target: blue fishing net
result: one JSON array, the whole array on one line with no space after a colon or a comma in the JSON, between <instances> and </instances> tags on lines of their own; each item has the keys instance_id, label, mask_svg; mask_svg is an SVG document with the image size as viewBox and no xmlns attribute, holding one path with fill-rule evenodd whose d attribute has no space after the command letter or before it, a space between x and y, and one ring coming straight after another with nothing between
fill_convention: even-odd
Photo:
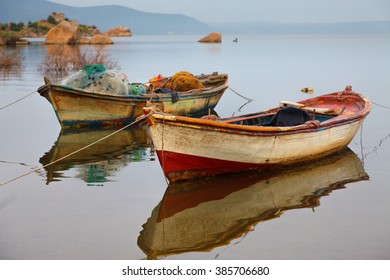
<instances>
[{"instance_id":1,"label":"blue fishing net","mask_svg":"<svg viewBox=\"0 0 390 280\"><path fill-rule=\"evenodd\" d=\"M81 80L80 82L82 87L80 88L85 88L90 85L102 75L102 73L106 72L107 69L103 66L105 65L97 64L91 64L83 67L81 71L82 71L84 75Z\"/></svg>"}]
</instances>

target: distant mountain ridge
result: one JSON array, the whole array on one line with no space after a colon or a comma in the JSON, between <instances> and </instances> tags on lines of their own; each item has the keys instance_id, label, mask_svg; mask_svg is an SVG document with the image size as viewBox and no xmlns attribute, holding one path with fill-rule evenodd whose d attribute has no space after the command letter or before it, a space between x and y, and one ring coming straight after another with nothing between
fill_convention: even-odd
<instances>
[{"instance_id":1,"label":"distant mountain ridge","mask_svg":"<svg viewBox=\"0 0 390 280\"><path fill-rule=\"evenodd\" d=\"M124 26L130 28L133 34L165 34L169 33L180 34L200 34L212 31L212 27L202 22L187 16L176 14L171 14L151 13L139 11L134 9L117 5L112 5L88 7L76 7L68 6L43 0L9 0L1 4L0 15L0 22L4 23L9 22L21 22L28 23L29 21L33 22L41 19L45 19L53 12L60 12L64 13L66 18L77 21L81 24L90 25L95 25L103 32L111 28L118 26Z\"/></svg>"},{"instance_id":2,"label":"distant mountain ridge","mask_svg":"<svg viewBox=\"0 0 390 280\"><path fill-rule=\"evenodd\" d=\"M131 8L117 5L113 5L86 7L73 7L47 1L48 0L4 0L7 2L1 3L0 12L0 23L12 22L16 23L21 22L27 23L45 19L53 12L63 12L68 19L77 21L81 24L96 26L100 31L104 32L111 28L118 26L124 26L130 28L133 35L183 34L206 34L212 32L220 32L226 34L343 34L390 34L390 21L353 22L325 23L299 23L253 22L244 23L240 22L234 23L223 23L210 25L185 15L175 14L150 13L136 10Z\"/></svg>"}]
</instances>

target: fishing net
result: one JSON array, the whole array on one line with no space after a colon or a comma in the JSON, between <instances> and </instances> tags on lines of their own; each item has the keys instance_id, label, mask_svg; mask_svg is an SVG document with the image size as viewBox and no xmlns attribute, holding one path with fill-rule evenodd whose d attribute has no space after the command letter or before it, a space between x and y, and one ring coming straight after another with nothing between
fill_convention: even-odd
<instances>
[{"instance_id":1,"label":"fishing net","mask_svg":"<svg viewBox=\"0 0 390 280\"><path fill-rule=\"evenodd\" d=\"M121 95L126 95L133 92L125 74L119 72L114 70L106 69L103 65L99 64L93 64L84 66L80 71L75 73L63 81L62 84L71 87L85 90L95 92L114 94Z\"/></svg>"},{"instance_id":2,"label":"fishing net","mask_svg":"<svg viewBox=\"0 0 390 280\"><path fill-rule=\"evenodd\" d=\"M188 91L193 89L197 89L204 88L203 84L195 77L193 76L179 76L173 83L173 87L172 89L176 91Z\"/></svg>"},{"instance_id":3,"label":"fishing net","mask_svg":"<svg viewBox=\"0 0 390 280\"><path fill-rule=\"evenodd\" d=\"M180 71L171 77L171 80L167 83L165 87L171 89L175 91L182 91L182 92L194 89L204 88L203 84L194 76L189 72L185 71Z\"/></svg>"},{"instance_id":4,"label":"fishing net","mask_svg":"<svg viewBox=\"0 0 390 280\"><path fill-rule=\"evenodd\" d=\"M165 79L160 75L159 75L150 79L149 82L154 85L155 88L160 87L160 86L164 88L170 89L174 91L182 91L180 92L188 91L193 89L197 89L204 88L204 85L200 82L198 78L193 75L189 72L185 71L180 71L176 73L166 82L161 82Z\"/></svg>"}]
</instances>

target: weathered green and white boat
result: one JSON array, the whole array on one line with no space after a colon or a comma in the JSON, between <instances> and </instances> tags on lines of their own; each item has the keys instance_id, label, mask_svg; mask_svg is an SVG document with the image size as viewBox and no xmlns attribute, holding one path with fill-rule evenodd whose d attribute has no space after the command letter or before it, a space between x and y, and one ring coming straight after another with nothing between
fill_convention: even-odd
<instances>
[{"instance_id":1,"label":"weathered green and white boat","mask_svg":"<svg viewBox=\"0 0 390 280\"><path fill-rule=\"evenodd\" d=\"M53 84L45 77L45 84L37 90L43 97L47 99L52 106L60 123L63 128L117 127L129 124L134 121L137 117L143 114L143 109L150 101L163 112L176 115L191 116L195 116L209 111L215 108L228 86L228 75L224 74L213 73L195 76L204 87L185 91L162 92L151 86L143 84L139 84L136 86L142 86L142 93L138 94L124 94L120 95L77 88L66 85L59 85ZM169 77L164 79L169 81Z\"/></svg>"}]
</instances>

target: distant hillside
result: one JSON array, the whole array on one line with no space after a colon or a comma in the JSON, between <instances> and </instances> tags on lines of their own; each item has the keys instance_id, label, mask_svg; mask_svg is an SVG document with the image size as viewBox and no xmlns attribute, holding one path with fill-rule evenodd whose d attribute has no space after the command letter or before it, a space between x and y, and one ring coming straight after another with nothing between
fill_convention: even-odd
<instances>
[{"instance_id":1,"label":"distant hillside","mask_svg":"<svg viewBox=\"0 0 390 280\"><path fill-rule=\"evenodd\" d=\"M116 5L99 6L91 7L73 7L42 0L2 0L0 7L0 23L13 22L24 22L26 25L29 21L34 22L45 18L53 12L63 12L67 18L78 21L81 24L95 26L101 31L104 32L111 28L118 26L124 26L130 28L133 35L141 35L145 34L149 35L174 33L175 34L205 34L216 31L226 34L340 34L390 34L390 21L366 22L334 23L287 23L265 22L233 23L215 24L212 26L185 15L175 14L148 13L125 7Z\"/></svg>"},{"instance_id":2,"label":"distant hillside","mask_svg":"<svg viewBox=\"0 0 390 280\"><path fill-rule=\"evenodd\" d=\"M211 26L190 17L178 14L167 14L142 12L137 10L117 5L113 5L90 7L73 7L41 0L8 0L1 4L0 13L0 22L22 22L27 23L30 21L34 22L40 19L46 19L48 15L54 12L63 12L67 18L78 21L81 24L97 26L103 32L111 28L118 26L124 26L130 28L133 34L165 34L169 33L182 34L201 34L213 31Z\"/></svg>"}]
</instances>

